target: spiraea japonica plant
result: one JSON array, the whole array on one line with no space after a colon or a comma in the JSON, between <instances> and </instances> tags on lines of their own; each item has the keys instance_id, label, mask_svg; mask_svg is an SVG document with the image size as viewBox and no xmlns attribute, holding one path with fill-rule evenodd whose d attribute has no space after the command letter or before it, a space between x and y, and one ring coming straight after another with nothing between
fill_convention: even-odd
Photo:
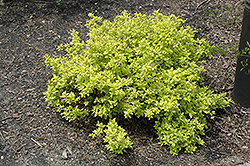
<instances>
[{"instance_id":1,"label":"spiraea japonica plant","mask_svg":"<svg viewBox=\"0 0 250 166\"><path fill-rule=\"evenodd\" d=\"M117 16L112 22L90 14L91 19L85 24L89 29L89 39L85 42L80 40L76 31L72 29L72 41L67 44L59 46L59 50L66 50L68 55L58 58L52 58L46 55L46 64L54 70L53 77L49 82L47 91L44 93L49 105L56 107L67 120L71 121L79 117L84 117L92 114L109 120L108 124L97 122L97 129L90 135L94 137L102 133L106 135L103 141L107 142L107 148L113 152L119 154L125 152L127 148L132 148L132 142L123 128L116 123L116 115L120 114L127 118L131 118L132 115L156 120L154 126L158 134L159 144L168 146L171 154L177 154L182 148L188 153L192 153L197 149L196 145L205 143L200 137L207 128L205 114L213 115L215 113L210 109L223 108L229 105L229 100L225 94L215 94L207 88L198 86L203 80L200 74L204 69L202 65L204 62L199 59L207 56L211 56L211 47L208 41L194 38L194 32L189 26L185 27L182 26L183 20L173 15L165 16L157 11L149 16L136 13L132 16L125 11L121 15Z\"/></svg>"}]
</instances>

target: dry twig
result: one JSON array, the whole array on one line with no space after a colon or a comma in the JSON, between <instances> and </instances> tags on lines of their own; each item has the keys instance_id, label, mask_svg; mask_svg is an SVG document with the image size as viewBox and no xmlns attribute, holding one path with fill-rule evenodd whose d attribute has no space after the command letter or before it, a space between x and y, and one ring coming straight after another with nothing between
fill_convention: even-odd
<instances>
[{"instance_id":1,"label":"dry twig","mask_svg":"<svg viewBox=\"0 0 250 166\"><path fill-rule=\"evenodd\" d=\"M205 0L203 1L197 5L197 6L195 10L196 10L202 5L211 1L212 0Z\"/></svg>"},{"instance_id":2,"label":"dry twig","mask_svg":"<svg viewBox=\"0 0 250 166\"><path fill-rule=\"evenodd\" d=\"M31 139L31 140L41 147L43 146L38 142L36 141L32 138Z\"/></svg>"}]
</instances>

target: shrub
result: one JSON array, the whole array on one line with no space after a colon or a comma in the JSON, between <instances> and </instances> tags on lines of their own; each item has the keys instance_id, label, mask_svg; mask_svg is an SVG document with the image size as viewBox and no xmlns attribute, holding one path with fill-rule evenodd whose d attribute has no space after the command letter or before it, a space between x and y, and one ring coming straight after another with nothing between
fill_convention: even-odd
<instances>
[{"instance_id":1,"label":"shrub","mask_svg":"<svg viewBox=\"0 0 250 166\"><path fill-rule=\"evenodd\" d=\"M187 153L192 153L197 149L196 144L204 144L199 135L204 135L204 130L207 128L205 114L213 115L215 113L210 109L222 108L229 105L229 99L223 94L215 94L207 88L198 86L203 80L200 74L203 69L201 58L211 55L209 42L203 39L194 39L194 31L188 26L184 28L182 24L184 21L172 15L166 16L156 11L150 16L135 13L133 17L125 11L111 22L90 14L91 20L87 21L86 25L89 29L89 38L86 42L82 42L78 36L78 32L72 29L72 41L67 44L59 46L59 50L67 50L67 57L51 58L46 54L46 64L54 70L53 77L49 82L47 91L44 93L49 105L55 106L67 120L71 121L78 117L84 117L90 114L109 120L109 124L97 123L97 128L91 135L93 137L101 133L106 133L104 141L108 143L107 147L114 153L123 153L126 148L130 148L132 144L124 129L117 125L114 117L118 114L122 114L125 118L129 118L133 115L145 117L149 119L156 119L155 128L159 136L159 144L166 145L170 148L170 153L177 154L183 147Z\"/></svg>"}]
</instances>

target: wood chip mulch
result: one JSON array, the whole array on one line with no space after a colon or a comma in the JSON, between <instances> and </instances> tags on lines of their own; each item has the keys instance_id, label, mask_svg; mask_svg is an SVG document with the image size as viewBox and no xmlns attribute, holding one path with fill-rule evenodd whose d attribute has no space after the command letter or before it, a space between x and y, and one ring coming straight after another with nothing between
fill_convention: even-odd
<instances>
[{"instance_id":1,"label":"wood chip mulch","mask_svg":"<svg viewBox=\"0 0 250 166\"><path fill-rule=\"evenodd\" d=\"M142 118L134 118L127 120L120 118L119 123L126 129L133 142L133 148L123 155L115 155L108 151L101 137L93 138L88 136L94 128L98 118L88 117L70 122L65 121L55 108L48 107L43 94L46 90L48 80L52 79L52 70L44 64L45 54L55 57L63 56L62 52L57 51L57 45L70 41L70 30L75 29L80 33L80 37L85 40L88 31L84 24L89 18L87 13L92 12L106 19L112 20L125 9L131 13L140 12L144 14L151 14L155 9L166 15L174 14L187 21L184 25L190 25L196 32L196 37L205 38L215 45L222 44L229 50L231 43L239 44L241 28L241 22L243 15L244 1L234 0L229 1L223 0L174 0L170 1L162 0L63 0L59 3L55 0L6 0L0 7L0 165L9 166L15 165L19 166L28 165L36 166L57 165L160 165L216 165L241 165L250 163L250 109L242 107L233 100L229 108L222 110L217 110L215 120L208 119L208 128L206 135L202 137L205 142L204 146L199 146L197 151L193 154L186 154L182 152L177 156L171 155L166 147L162 147L158 145L156 132L153 127L153 122ZM231 99L236 65L236 59L232 50L223 55L215 55L207 60L205 66L206 70L202 74L205 80L205 85L217 93L226 92Z\"/></svg>"}]
</instances>

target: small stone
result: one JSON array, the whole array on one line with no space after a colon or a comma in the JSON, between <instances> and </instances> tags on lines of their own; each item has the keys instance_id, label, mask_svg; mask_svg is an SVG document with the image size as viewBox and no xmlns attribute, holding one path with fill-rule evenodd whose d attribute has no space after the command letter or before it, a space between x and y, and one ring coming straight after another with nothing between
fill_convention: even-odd
<instances>
[{"instance_id":1,"label":"small stone","mask_svg":"<svg viewBox=\"0 0 250 166\"><path fill-rule=\"evenodd\" d=\"M25 114L28 116L33 116L35 114L28 112Z\"/></svg>"},{"instance_id":2,"label":"small stone","mask_svg":"<svg viewBox=\"0 0 250 166\"><path fill-rule=\"evenodd\" d=\"M246 146L242 146L242 149L248 149L248 147Z\"/></svg>"},{"instance_id":3,"label":"small stone","mask_svg":"<svg viewBox=\"0 0 250 166\"><path fill-rule=\"evenodd\" d=\"M13 118L17 118L15 119L19 118L19 115L18 114L13 114Z\"/></svg>"},{"instance_id":4,"label":"small stone","mask_svg":"<svg viewBox=\"0 0 250 166\"><path fill-rule=\"evenodd\" d=\"M4 158L4 156L1 156L1 160L5 159Z\"/></svg>"}]
</instances>

